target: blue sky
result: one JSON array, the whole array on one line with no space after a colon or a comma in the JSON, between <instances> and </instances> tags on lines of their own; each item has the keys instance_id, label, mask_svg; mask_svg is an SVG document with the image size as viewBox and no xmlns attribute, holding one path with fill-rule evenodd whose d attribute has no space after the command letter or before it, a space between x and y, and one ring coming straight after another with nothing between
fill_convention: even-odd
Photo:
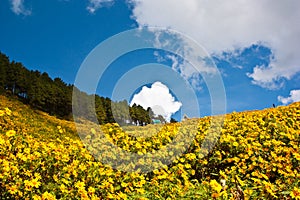
<instances>
[{"instance_id":1,"label":"blue sky","mask_svg":"<svg viewBox=\"0 0 300 200\"><path fill-rule=\"evenodd\" d=\"M145 26L169 27L190 37L203 47L211 57L220 71L223 81L226 94L226 112L261 109L271 107L273 103L277 105L287 104L296 101L300 101L300 57L298 47L300 43L300 15L298 11L300 4L298 0L279 1L263 0L265 1L254 0L246 3L241 0L229 2L214 0L209 2L202 0L192 0L184 2L177 0L147 0L143 1L135 0L118 1L114 0L46 0L42 1L32 0L2 0L0 8L0 22L1 26L0 51L6 54L13 60L21 62L28 68L47 72L52 78L60 77L67 83L74 83L79 68L90 52L99 44L114 35L130 29ZM165 53L158 55L156 50L147 49L143 51L137 51L114 61L98 84L98 94L105 96L111 96L115 83L128 71L138 65L149 63L161 63L179 70L182 63L178 57ZM211 114L210 107L210 95L207 87L201 79L192 79L182 69L179 74L192 81L199 80L195 89L200 106L201 116ZM181 100L176 98L164 102L168 105ZM144 98L158 98L145 93ZM176 114L176 118L180 119L180 114ZM142 91L142 84L137 91ZM176 95L172 88L168 88L172 91ZM161 96L167 95L161 92Z\"/></svg>"}]
</instances>

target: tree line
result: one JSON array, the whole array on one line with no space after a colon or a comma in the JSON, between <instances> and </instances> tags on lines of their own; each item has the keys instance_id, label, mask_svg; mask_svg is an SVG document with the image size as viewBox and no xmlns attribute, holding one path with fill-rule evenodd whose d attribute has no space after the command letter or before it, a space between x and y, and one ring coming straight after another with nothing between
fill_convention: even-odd
<instances>
[{"instance_id":1,"label":"tree line","mask_svg":"<svg viewBox=\"0 0 300 200\"><path fill-rule=\"evenodd\" d=\"M20 98L24 103L28 104L34 108L48 113L64 119L72 120L72 98L73 90L76 90L76 94L80 94L80 98L76 99L73 104L84 105L85 109L80 110L79 117L84 117L91 120L95 114L97 119L100 124L111 123L142 125L150 124L153 118L157 118L149 107L146 111L142 106L134 104L131 107L126 100L118 102L114 102L110 99L96 95L89 95L86 93L81 91L72 84L67 84L60 78L51 79L46 72L41 73L39 70L28 70L21 62L10 61L8 56L0 52L0 94L16 96ZM94 99L95 103L94 107L90 102Z\"/></svg>"}]
</instances>

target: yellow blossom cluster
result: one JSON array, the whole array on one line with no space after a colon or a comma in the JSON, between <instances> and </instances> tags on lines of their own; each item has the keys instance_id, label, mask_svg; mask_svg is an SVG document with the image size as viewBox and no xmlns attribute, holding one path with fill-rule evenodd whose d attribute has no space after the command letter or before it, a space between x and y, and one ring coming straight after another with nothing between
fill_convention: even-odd
<instances>
[{"instance_id":1,"label":"yellow blossom cluster","mask_svg":"<svg viewBox=\"0 0 300 200\"><path fill-rule=\"evenodd\" d=\"M221 127L211 127L212 116L180 123L169 124L161 126L136 127L136 135L132 127L128 132L117 124L108 124L101 126L101 132L84 123L80 126L84 132L83 137L79 138L74 123L57 119L44 113L34 111L16 101L8 100L0 95L0 199L114 199L233 199L238 191L242 190L246 199L300 199L300 103L295 103L288 106L250 112L232 113L225 116L225 120ZM140 156L137 160L131 159L123 163L123 170L114 169L109 163L117 163L121 159L127 160L110 150L113 145L123 152ZM206 152L201 148L204 140L208 134L213 146L211 151ZM194 136L190 145L184 146L184 139L190 135ZM147 166L158 166L155 170L143 174L141 169L147 169ZM141 156L150 154L159 154L159 159L150 159ZM174 141L178 141L168 151L161 151ZM164 158L173 160L167 164L161 162ZM126 169L136 169L128 173ZM143 137L148 133L149 137Z\"/></svg>"}]
</instances>

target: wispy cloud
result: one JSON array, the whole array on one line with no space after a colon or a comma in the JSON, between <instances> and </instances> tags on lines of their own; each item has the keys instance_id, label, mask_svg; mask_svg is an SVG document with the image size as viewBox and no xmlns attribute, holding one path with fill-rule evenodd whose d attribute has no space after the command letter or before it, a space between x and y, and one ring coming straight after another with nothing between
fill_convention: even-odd
<instances>
[{"instance_id":1,"label":"wispy cloud","mask_svg":"<svg viewBox=\"0 0 300 200\"><path fill-rule=\"evenodd\" d=\"M25 8L24 4L24 0L10 0L12 6L11 8L14 13L18 15L31 15L31 10Z\"/></svg>"},{"instance_id":2,"label":"wispy cloud","mask_svg":"<svg viewBox=\"0 0 300 200\"><path fill-rule=\"evenodd\" d=\"M268 66L257 66L254 68L252 73L247 73L248 77L252 78L252 83L254 84L270 90L276 90L282 88L284 85L284 80L289 80L293 74L293 72L291 71L287 71L283 68L278 66L273 63L272 63Z\"/></svg>"},{"instance_id":3,"label":"wispy cloud","mask_svg":"<svg viewBox=\"0 0 300 200\"><path fill-rule=\"evenodd\" d=\"M268 89L276 89L283 86L283 79L288 80L292 79L300 70L300 62L299 49L300 39L299 35L300 31L300 23L299 25L300 14L299 9L300 5L300 1L296 0L279 1L267 0L255 0L247 1L241 0L231 1L213 0L215 1L197 0L184 1L176 0L130 0L133 6L133 17L140 26L150 26L169 27L187 34L194 38L197 42L205 47L210 54L220 55L224 52L232 52L236 49L242 49L256 43L261 42L271 49L274 54L274 59L272 59L268 66L258 65L251 70L249 70L248 77L252 79L252 83Z\"/></svg>"},{"instance_id":4,"label":"wispy cloud","mask_svg":"<svg viewBox=\"0 0 300 200\"><path fill-rule=\"evenodd\" d=\"M166 55L166 58L171 60L172 64L172 69L177 72L189 83L190 83L193 88L199 91L202 90L203 85L203 81L201 77L201 72L197 71L191 64L185 61L180 60L179 58L174 55Z\"/></svg>"},{"instance_id":5,"label":"wispy cloud","mask_svg":"<svg viewBox=\"0 0 300 200\"><path fill-rule=\"evenodd\" d=\"M158 62L166 62L171 61L172 69L180 74L182 78L188 82L193 88L199 91L203 89L203 82L202 77L203 75L212 77L213 76L218 75L218 70L215 65L212 59L204 49L196 42L184 34L168 29L149 29L154 33L155 37L154 43L154 47L160 49L166 49L172 53L170 54L165 52L163 53L155 52L153 56L156 56Z\"/></svg>"},{"instance_id":6,"label":"wispy cloud","mask_svg":"<svg viewBox=\"0 0 300 200\"><path fill-rule=\"evenodd\" d=\"M290 95L291 96L287 97L278 96L278 101L286 105L286 104L294 102L300 101L300 90L292 90L290 91Z\"/></svg>"},{"instance_id":7,"label":"wispy cloud","mask_svg":"<svg viewBox=\"0 0 300 200\"><path fill-rule=\"evenodd\" d=\"M89 5L88 3L87 10L91 13L95 13L99 8L107 6L111 6L114 2L114 0L89 0Z\"/></svg>"}]
</instances>

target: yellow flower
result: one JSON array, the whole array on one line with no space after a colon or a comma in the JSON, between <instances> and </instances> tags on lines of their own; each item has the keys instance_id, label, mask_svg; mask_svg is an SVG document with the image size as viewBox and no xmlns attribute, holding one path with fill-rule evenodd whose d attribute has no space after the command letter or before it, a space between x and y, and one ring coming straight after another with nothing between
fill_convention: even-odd
<instances>
[{"instance_id":1,"label":"yellow flower","mask_svg":"<svg viewBox=\"0 0 300 200\"><path fill-rule=\"evenodd\" d=\"M16 194L18 191L18 189L16 185L14 185L10 187L8 191L9 191L10 194Z\"/></svg>"},{"instance_id":2,"label":"yellow flower","mask_svg":"<svg viewBox=\"0 0 300 200\"><path fill-rule=\"evenodd\" d=\"M107 198L111 199L115 199L114 195L110 193L108 193L107 196Z\"/></svg>"},{"instance_id":3,"label":"yellow flower","mask_svg":"<svg viewBox=\"0 0 300 200\"><path fill-rule=\"evenodd\" d=\"M42 179L41 178L41 175L38 173L34 173L35 178L38 180Z\"/></svg>"},{"instance_id":4,"label":"yellow flower","mask_svg":"<svg viewBox=\"0 0 300 200\"><path fill-rule=\"evenodd\" d=\"M78 175L77 171L75 170L73 170L72 173L76 178Z\"/></svg>"},{"instance_id":5,"label":"yellow flower","mask_svg":"<svg viewBox=\"0 0 300 200\"><path fill-rule=\"evenodd\" d=\"M13 130L10 130L6 132L6 135L7 137L11 137L15 135L17 133Z\"/></svg>"},{"instance_id":6,"label":"yellow flower","mask_svg":"<svg viewBox=\"0 0 300 200\"><path fill-rule=\"evenodd\" d=\"M300 189L295 187L293 187L295 188L291 191L290 196L295 199L298 200L300 199Z\"/></svg>"},{"instance_id":7,"label":"yellow flower","mask_svg":"<svg viewBox=\"0 0 300 200\"><path fill-rule=\"evenodd\" d=\"M121 192L117 194L119 195L117 196L121 199L125 199L123 200L127 199L127 195Z\"/></svg>"},{"instance_id":8,"label":"yellow flower","mask_svg":"<svg viewBox=\"0 0 300 200\"><path fill-rule=\"evenodd\" d=\"M31 182L29 180L25 180L24 183L25 186L25 190L30 191L31 189Z\"/></svg>"},{"instance_id":9,"label":"yellow flower","mask_svg":"<svg viewBox=\"0 0 300 200\"><path fill-rule=\"evenodd\" d=\"M125 188L125 186L126 188L128 184L124 182L121 182L121 186Z\"/></svg>"},{"instance_id":10,"label":"yellow flower","mask_svg":"<svg viewBox=\"0 0 300 200\"><path fill-rule=\"evenodd\" d=\"M241 186L244 186L245 185L244 181L242 181L237 175L236 178L238 182Z\"/></svg>"},{"instance_id":11,"label":"yellow flower","mask_svg":"<svg viewBox=\"0 0 300 200\"><path fill-rule=\"evenodd\" d=\"M238 146L240 145L236 142L233 142L233 146L237 147Z\"/></svg>"},{"instance_id":12,"label":"yellow flower","mask_svg":"<svg viewBox=\"0 0 300 200\"><path fill-rule=\"evenodd\" d=\"M299 161L300 161L300 154L298 153L294 153L294 157Z\"/></svg>"},{"instance_id":13,"label":"yellow flower","mask_svg":"<svg viewBox=\"0 0 300 200\"><path fill-rule=\"evenodd\" d=\"M55 182L59 182L57 181L59 180L57 175L53 175L53 179Z\"/></svg>"},{"instance_id":14,"label":"yellow flower","mask_svg":"<svg viewBox=\"0 0 300 200\"><path fill-rule=\"evenodd\" d=\"M79 167L79 168L81 171L85 171L87 168L84 164L80 164Z\"/></svg>"},{"instance_id":15,"label":"yellow flower","mask_svg":"<svg viewBox=\"0 0 300 200\"><path fill-rule=\"evenodd\" d=\"M56 200L56 197L50 193L46 192L45 191L42 195L42 200Z\"/></svg>"},{"instance_id":16,"label":"yellow flower","mask_svg":"<svg viewBox=\"0 0 300 200\"><path fill-rule=\"evenodd\" d=\"M137 188L136 191L141 194L144 194L145 192L146 191L142 188ZM127 199L127 198L126 197L126 199Z\"/></svg>"},{"instance_id":17,"label":"yellow flower","mask_svg":"<svg viewBox=\"0 0 300 200\"><path fill-rule=\"evenodd\" d=\"M274 192L275 192L275 188L274 185L271 184L271 183L264 181L263 180L263 184L265 187L266 191L274 197L277 197Z\"/></svg>"},{"instance_id":18,"label":"yellow flower","mask_svg":"<svg viewBox=\"0 0 300 200\"><path fill-rule=\"evenodd\" d=\"M81 190L79 190L79 191L81 198L81 199L85 200L89 200L89 198L87 192L83 189Z\"/></svg>"},{"instance_id":19,"label":"yellow flower","mask_svg":"<svg viewBox=\"0 0 300 200\"><path fill-rule=\"evenodd\" d=\"M78 181L77 183L76 181L75 187L79 189L83 189L85 187L85 183L84 182Z\"/></svg>"},{"instance_id":20,"label":"yellow flower","mask_svg":"<svg viewBox=\"0 0 300 200\"><path fill-rule=\"evenodd\" d=\"M0 145L4 145L5 144L5 140L4 139L0 137Z\"/></svg>"},{"instance_id":21,"label":"yellow flower","mask_svg":"<svg viewBox=\"0 0 300 200\"><path fill-rule=\"evenodd\" d=\"M10 116L12 112L9 108L5 108L5 110L6 114Z\"/></svg>"},{"instance_id":22,"label":"yellow flower","mask_svg":"<svg viewBox=\"0 0 300 200\"><path fill-rule=\"evenodd\" d=\"M137 149L141 149L142 147L140 143L138 141L135 146L136 146Z\"/></svg>"},{"instance_id":23,"label":"yellow flower","mask_svg":"<svg viewBox=\"0 0 300 200\"><path fill-rule=\"evenodd\" d=\"M220 170L219 172L221 177L226 180L227 178L227 176L224 171Z\"/></svg>"},{"instance_id":24,"label":"yellow flower","mask_svg":"<svg viewBox=\"0 0 300 200\"><path fill-rule=\"evenodd\" d=\"M214 179L212 180L211 180L209 184L212 189L217 192L220 193L221 189L222 191L222 186Z\"/></svg>"},{"instance_id":25,"label":"yellow flower","mask_svg":"<svg viewBox=\"0 0 300 200\"><path fill-rule=\"evenodd\" d=\"M91 195L93 195L95 193L95 189L94 188L90 186L88 189L88 193Z\"/></svg>"},{"instance_id":26,"label":"yellow flower","mask_svg":"<svg viewBox=\"0 0 300 200\"><path fill-rule=\"evenodd\" d=\"M34 180L33 178L30 182L30 184L32 187L39 188L40 184L41 186L41 181L40 183L36 177Z\"/></svg>"},{"instance_id":27,"label":"yellow flower","mask_svg":"<svg viewBox=\"0 0 300 200\"><path fill-rule=\"evenodd\" d=\"M63 193L67 193L68 191L65 185L63 184L60 185L60 189Z\"/></svg>"},{"instance_id":28,"label":"yellow flower","mask_svg":"<svg viewBox=\"0 0 300 200\"><path fill-rule=\"evenodd\" d=\"M0 110L0 117L4 116L5 112L2 110Z\"/></svg>"},{"instance_id":29,"label":"yellow flower","mask_svg":"<svg viewBox=\"0 0 300 200\"><path fill-rule=\"evenodd\" d=\"M186 165L185 163L185 168L188 168L186 169L191 168L191 166L188 162Z\"/></svg>"},{"instance_id":30,"label":"yellow flower","mask_svg":"<svg viewBox=\"0 0 300 200\"><path fill-rule=\"evenodd\" d=\"M196 159L196 155L194 153L190 153L186 155L186 158L190 160L192 160Z\"/></svg>"},{"instance_id":31,"label":"yellow flower","mask_svg":"<svg viewBox=\"0 0 300 200\"><path fill-rule=\"evenodd\" d=\"M100 198L94 195L92 195L91 198L91 200L100 200Z\"/></svg>"},{"instance_id":32,"label":"yellow flower","mask_svg":"<svg viewBox=\"0 0 300 200\"><path fill-rule=\"evenodd\" d=\"M43 198L39 197L41 196L35 195L33 196L33 200L41 200Z\"/></svg>"}]
</instances>

